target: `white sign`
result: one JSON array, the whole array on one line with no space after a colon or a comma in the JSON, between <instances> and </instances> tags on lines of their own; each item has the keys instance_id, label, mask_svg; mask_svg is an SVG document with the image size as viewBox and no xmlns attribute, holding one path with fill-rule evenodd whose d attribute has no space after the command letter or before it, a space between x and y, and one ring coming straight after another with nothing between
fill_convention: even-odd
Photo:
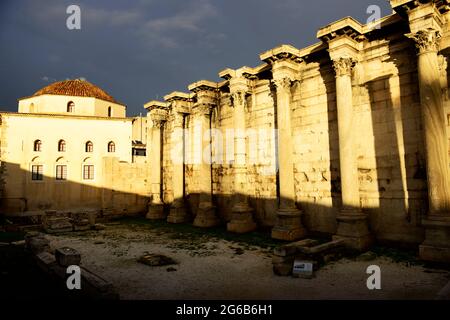
<instances>
[{"instance_id":1,"label":"white sign","mask_svg":"<svg viewBox=\"0 0 450 320\"><path fill-rule=\"evenodd\" d=\"M311 261L306 261L296 260L294 261L293 270L293 275L297 277L301 277L310 278L313 276L313 271L314 263Z\"/></svg>"}]
</instances>

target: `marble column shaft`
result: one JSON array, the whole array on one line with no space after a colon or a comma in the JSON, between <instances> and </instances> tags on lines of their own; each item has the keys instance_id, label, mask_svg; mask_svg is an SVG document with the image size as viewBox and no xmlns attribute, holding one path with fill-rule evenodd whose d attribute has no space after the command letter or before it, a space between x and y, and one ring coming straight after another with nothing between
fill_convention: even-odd
<instances>
[{"instance_id":1,"label":"marble column shaft","mask_svg":"<svg viewBox=\"0 0 450 320\"><path fill-rule=\"evenodd\" d=\"M437 45L439 34L437 31L429 30L423 30L409 36L415 40L419 51L418 56L418 72L422 115L424 139L426 151L426 161L428 185L429 211L429 215L450 215L450 210L449 159L448 156L448 143L447 139L445 115L443 106L441 80L439 69Z\"/></svg>"},{"instance_id":2,"label":"marble column shaft","mask_svg":"<svg viewBox=\"0 0 450 320\"><path fill-rule=\"evenodd\" d=\"M171 154L173 170L172 177L174 201L171 206L167 221L171 223L182 223L187 222L189 218L186 211L184 199L184 167L185 163L184 118L184 114L173 110L172 121L172 129L171 142L172 150Z\"/></svg>"},{"instance_id":3,"label":"marble column shaft","mask_svg":"<svg viewBox=\"0 0 450 320\"><path fill-rule=\"evenodd\" d=\"M280 209L291 209L295 208L295 189L293 155L293 142L291 124L291 113L290 108L291 90L291 80L287 77L275 80L277 101L278 142L279 179L280 183Z\"/></svg>"},{"instance_id":4,"label":"marble column shaft","mask_svg":"<svg viewBox=\"0 0 450 320\"><path fill-rule=\"evenodd\" d=\"M153 125L151 135L151 148L150 152L151 156L150 164L151 166L151 189L152 197L147 215L147 218L152 219L164 219L163 209L163 205L161 193L161 170L162 172L161 153L162 148L161 144L162 132L164 121L153 119Z\"/></svg>"},{"instance_id":5,"label":"marble column shaft","mask_svg":"<svg viewBox=\"0 0 450 320\"><path fill-rule=\"evenodd\" d=\"M354 138L356 131L353 120L354 116L353 107L353 98L351 76L351 72L354 62L353 58L342 58L334 61L334 65L336 73L336 88L337 110L338 125L339 147L340 170L342 201L342 205L343 209L355 209L359 211L360 206L358 172L355 153Z\"/></svg>"}]
</instances>

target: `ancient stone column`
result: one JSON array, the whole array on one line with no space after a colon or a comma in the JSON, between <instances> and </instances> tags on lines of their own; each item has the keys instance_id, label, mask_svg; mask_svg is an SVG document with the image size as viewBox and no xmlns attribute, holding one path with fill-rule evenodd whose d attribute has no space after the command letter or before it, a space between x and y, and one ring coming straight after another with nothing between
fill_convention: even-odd
<instances>
[{"instance_id":1,"label":"ancient stone column","mask_svg":"<svg viewBox=\"0 0 450 320\"><path fill-rule=\"evenodd\" d=\"M336 75L336 92L338 123L339 149L342 207L337 217L338 227L335 239L344 239L347 245L352 248L359 250L364 250L370 246L372 239L368 228L367 215L362 212L360 205L358 170L357 161L355 151L354 138L357 133L355 129L353 105L352 78L351 80L352 69L356 62L353 57L342 57L334 60L333 63Z\"/></svg>"},{"instance_id":2,"label":"ancient stone column","mask_svg":"<svg viewBox=\"0 0 450 320\"><path fill-rule=\"evenodd\" d=\"M438 42L440 35L439 31L429 28L406 35L414 40L418 49L418 73L424 140L425 144L429 210L427 216L423 221L425 228L425 240L420 247L420 255L422 259L434 261L450 261L450 191L448 145L445 116L442 96L441 75L439 69Z\"/></svg>"},{"instance_id":3,"label":"ancient stone column","mask_svg":"<svg viewBox=\"0 0 450 320\"><path fill-rule=\"evenodd\" d=\"M424 260L450 263L450 200L448 143L447 142L445 116L443 102L443 93L449 89L442 86L447 86L447 75L445 59L439 58L439 50L448 51L449 43L445 38L440 40L441 35L445 33L448 28L448 13L450 9L446 1L439 1L391 0L391 6L401 16L408 19L410 31L406 36L414 40L418 51L418 74L421 108L427 175L429 211L421 223L425 228L425 240L419 248L419 256Z\"/></svg>"},{"instance_id":4,"label":"ancient stone column","mask_svg":"<svg viewBox=\"0 0 450 320\"><path fill-rule=\"evenodd\" d=\"M276 113L278 148L277 152L279 175L279 191L280 197L276 223L272 230L272 238L282 240L293 241L304 237L307 232L303 225L301 220L303 212L297 208L296 201L294 173L294 151L291 121L291 98L292 100L291 88L292 82L300 77L303 64L303 60L300 54L299 50L289 45L283 45L261 54L259 58L271 65L273 79L272 84L276 91L273 95Z\"/></svg>"},{"instance_id":5,"label":"ancient stone column","mask_svg":"<svg viewBox=\"0 0 450 320\"><path fill-rule=\"evenodd\" d=\"M171 145L172 149L171 156L171 160L173 168L172 173L172 177L174 200L170 208L170 212L167 218L168 223L184 223L190 220L186 209L184 197L184 163L185 165L184 156L185 151L184 144L184 114L179 112L173 108L172 111L172 126Z\"/></svg>"},{"instance_id":6,"label":"ancient stone column","mask_svg":"<svg viewBox=\"0 0 450 320\"><path fill-rule=\"evenodd\" d=\"M443 106L441 80L439 69L438 45L439 31L431 29L426 29L407 36L415 40L418 51L418 74L420 94L424 138L426 150L426 159L428 186L429 210L429 215L448 215L450 207L450 199L448 145L447 139L445 115Z\"/></svg>"},{"instance_id":7,"label":"ancient stone column","mask_svg":"<svg viewBox=\"0 0 450 320\"><path fill-rule=\"evenodd\" d=\"M299 239L306 235L306 230L303 226L301 220L302 211L297 208L295 202L295 190L293 152L293 141L291 123L291 88L292 78L287 76L278 77L275 71L273 83L276 88L277 121L278 139L278 155L280 196L279 203L279 208L277 212L277 223L272 230L272 238L291 241Z\"/></svg>"},{"instance_id":8,"label":"ancient stone column","mask_svg":"<svg viewBox=\"0 0 450 320\"><path fill-rule=\"evenodd\" d=\"M246 153L246 133L245 116L246 90L243 88L236 90L230 85L231 96L234 109L233 118L234 116L234 162L233 166L234 170L234 204L232 208L232 219L227 225L227 230L231 232L242 233L250 232L256 229L256 224L253 219L253 209L248 205L247 192L248 187L247 176ZM240 79L245 83L247 79Z\"/></svg>"},{"instance_id":9,"label":"ancient stone column","mask_svg":"<svg viewBox=\"0 0 450 320\"><path fill-rule=\"evenodd\" d=\"M353 120L353 98L351 78L351 71L355 62L352 58L341 58L332 62L336 73L336 97L338 120L339 151L340 157L341 188L342 198L342 204L343 210L348 210L351 212L360 212L359 184L358 179L358 173L356 159L354 149L354 140L353 138L355 130Z\"/></svg>"},{"instance_id":10,"label":"ancient stone column","mask_svg":"<svg viewBox=\"0 0 450 320\"><path fill-rule=\"evenodd\" d=\"M151 102L145 106L149 111L152 122L151 135L150 153L151 179L151 199L146 217L149 219L165 219L164 208L162 197L162 156L162 132L164 124L167 119L167 107L165 103L159 102Z\"/></svg>"},{"instance_id":11,"label":"ancient stone column","mask_svg":"<svg viewBox=\"0 0 450 320\"><path fill-rule=\"evenodd\" d=\"M212 109L216 106L217 84L207 81L200 81L189 86L189 90L193 91L196 95L196 102L193 106L194 126L200 126L200 137L193 137L196 139L201 138L201 150L196 150L195 152L201 151L201 155L196 155L196 158L200 160L199 181L199 203L196 216L192 225L199 227L212 227L220 224L220 220L216 213L216 208L213 204L212 199L212 173L211 140L211 117Z\"/></svg>"}]
</instances>

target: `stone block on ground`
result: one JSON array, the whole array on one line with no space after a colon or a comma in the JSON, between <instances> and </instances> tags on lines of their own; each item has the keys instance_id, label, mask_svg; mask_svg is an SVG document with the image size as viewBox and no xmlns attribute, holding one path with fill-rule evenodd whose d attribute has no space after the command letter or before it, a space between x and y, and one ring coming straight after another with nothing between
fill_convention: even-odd
<instances>
[{"instance_id":1,"label":"stone block on ground","mask_svg":"<svg viewBox=\"0 0 450 320\"><path fill-rule=\"evenodd\" d=\"M37 264L40 269L46 273L51 273L52 271L52 267L56 265L56 261L55 256L48 252L42 252L40 253L35 255L35 259Z\"/></svg>"},{"instance_id":2,"label":"stone block on ground","mask_svg":"<svg viewBox=\"0 0 450 320\"><path fill-rule=\"evenodd\" d=\"M286 256L291 255L297 253L299 247L315 245L319 242L317 240L309 239L305 239L300 241L299 241L280 246L274 249L274 254L280 256Z\"/></svg>"},{"instance_id":3,"label":"stone block on ground","mask_svg":"<svg viewBox=\"0 0 450 320\"><path fill-rule=\"evenodd\" d=\"M73 230L70 218L70 212L65 211L47 210L42 217L42 222L45 232L50 233L55 233L68 232Z\"/></svg>"},{"instance_id":4,"label":"stone block on ground","mask_svg":"<svg viewBox=\"0 0 450 320\"><path fill-rule=\"evenodd\" d=\"M119 295L116 293L112 284L98 275L83 267L81 267L81 285L83 292L87 294L91 297L97 299L101 299L114 300L119 299Z\"/></svg>"},{"instance_id":5,"label":"stone block on ground","mask_svg":"<svg viewBox=\"0 0 450 320\"><path fill-rule=\"evenodd\" d=\"M76 250L72 248L67 247L63 247L61 248L57 248L55 251L55 256L56 260L60 266L69 267L67 266L74 265L79 265L81 260L81 256L79 252Z\"/></svg>"},{"instance_id":6,"label":"stone block on ground","mask_svg":"<svg viewBox=\"0 0 450 320\"><path fill-rule=\"evenodd\" d=\"M103 230L107 227L103 224L99 223L95 223L92 227L93 229L98 231Z\"/></svg>"},{"instance_id":7,"label":"stone block on ground","mask_svg":"<svg viewBox=\"0 0 450 320\"><path fill-rule=\"evenodd\" d=\"M44 235L40 233L32 233L25 235L25 245L28 250L35 254L38 254L42 252L49 252L50 250L50 243L48 239L46 239Z\"/></svg>"}]
</instances>

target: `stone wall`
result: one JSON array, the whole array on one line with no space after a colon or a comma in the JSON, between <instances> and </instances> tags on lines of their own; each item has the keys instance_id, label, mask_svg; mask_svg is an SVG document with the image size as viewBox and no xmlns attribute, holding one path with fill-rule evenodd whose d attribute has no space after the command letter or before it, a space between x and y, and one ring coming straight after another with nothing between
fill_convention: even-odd
<instances>
[{"instance_id":1,"label":"stone wall","mask_svg":"<svg viewBox=\"0 0 450 320\"><path fill-rule=\"evenodd\" d=\"M116 157L103 158L103 165L104 179L101 202L104 213L110 213L116 215L126 215L142 213L146 212L150 194L148 180L148 167L146 163L134 163L120 162Z\"/></svg>"},{"instance_id":2,"label":"stone wall","mask_svg":"<svg viewBox=\"0 0 450 320\"><path fill-rule=\"evenodd\" d=\"M277 224L280 201L279 153L283 148L283 141L277 141L274 130L278 129L277 114L282 106L278 106L279 96L279 79L289 79L289 111L293 148L292 152L295 204L304 214L301 220L310 233L337 234L340 213L344 207L341 163L346 154L340 154L340 137L338 127L337 63L339 59L350 59L354 64L349 69L351 100L343 103L350 103L352 146L356 179L353 183L358 185L352 195L357 197L358 209L368 216L370 233L379 241L392 241L417 244L424 240L424 228L421 222L428 216L428 184L421 90L419 80L421 76L418 69L418 49L411 39L409 22L401 15L395 13L380 20L381 29L369 29L349 17L321 29L317 35L323 42L304 49L297 49L291 46L280 46L260 55L265 64L254 68L243 67L236 70L226 69L219 74L225 81L217 83L201 81L189 86L192 94L182 94L185 104L185 128L189 134L186 138L186 157L184 190L192 214L197 214L200 167L191 161L194 156L196 143L193 138L195 116L191 111L209 102L203 98L205 92L216 92L217 97L211 110L212 146L212 182L211 191L217 211L223 222L229 222L232 218L236 184L232 150L226 150L233 142L227 131L235 127L232 79L238 77L245 86L245 125L249 134L246 140L246 177L248 185L245 195L254 211L253 218L260 227L272 227ZM447 127L450 126L450 111L448 97L447 51L443 50L438 56L440 79L442 91L436 99L442 99ZM165 125L163 172L163 194L170 194L172 165L167 158L170 145L171 120L169 116ZM418 5L412 1L410 11L429 10L430 4ZM168 111L179 93L175 92L166 98ZM442 42L448 47L449 34L446 30ZM393 5L398 11L406 10L394 1ZM444 13L439 3L430 1ZM255 144L257 152L250 150ZM265 137L260 135L260 131L265 132ZM446 135L450 142L450 131Z\"/></svg>"}]
</instances>

